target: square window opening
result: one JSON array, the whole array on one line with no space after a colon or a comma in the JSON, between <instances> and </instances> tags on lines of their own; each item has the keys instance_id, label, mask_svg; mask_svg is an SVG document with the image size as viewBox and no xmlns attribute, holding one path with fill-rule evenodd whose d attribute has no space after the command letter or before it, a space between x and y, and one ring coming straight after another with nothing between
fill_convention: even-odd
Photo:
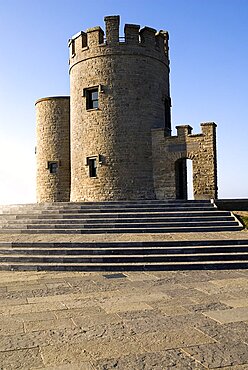
<instances>
[{"instance_id":1,"label":"square window opening","mask_svg":"<svg viewBox=\"0 0 248 370\"><path fill-rule=\"evenodd\" d=\"M50 173L53 174L57 173L58 171L58 162L48 162L48 168Z\"/></svg>"},{"instance_id":2,"label":"square window opening","mask_svg":"<svg viewBox=\"0 0 248 370\"><path fill-rule=\"evenodd\" d=\"M99 99L98 87L94 89L88 89L86 92L86 108L87 110L92 109L98 109L99 103L98 105Z\"/></svg>"}]
</instances>

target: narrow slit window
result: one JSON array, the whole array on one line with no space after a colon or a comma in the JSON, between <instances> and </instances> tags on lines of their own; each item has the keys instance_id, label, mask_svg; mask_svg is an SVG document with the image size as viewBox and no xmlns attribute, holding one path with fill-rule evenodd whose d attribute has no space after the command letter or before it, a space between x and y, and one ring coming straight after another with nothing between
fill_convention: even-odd
<instances>
[{"instance_id":1,"label":"narrow slit window","mask_svg":"<svg viewBox=\"0 0 248 370\"><path fill-rule=\"evenodd\" d=\"M96 177L97 175L97 165L96 158L90 158L88 159L89 171L89 176L92 177Z\"/></svg>"},{"instance_id":2,"label":"narrow slit window","mask_svg":"<svg viewBox=\"0 0 248 370\"><path fill-rule=\"evenodd\" d=\"M72 40L71 43L71 53L72 57L74 57L76 53L75 52L75 40Z\"/></svg>"},{"instance_id":3,"label":"narrow slit window","mask_svg":"<svg viewBox=\"0 0 248 370\"><path fill-rule=\"evenodd\" d=\"M164 115L165 121L165 133L170 136L171 134L171 106L170 99L166 98L165 97L164 107L165 117Z\"/></svg>"}]
</instances>

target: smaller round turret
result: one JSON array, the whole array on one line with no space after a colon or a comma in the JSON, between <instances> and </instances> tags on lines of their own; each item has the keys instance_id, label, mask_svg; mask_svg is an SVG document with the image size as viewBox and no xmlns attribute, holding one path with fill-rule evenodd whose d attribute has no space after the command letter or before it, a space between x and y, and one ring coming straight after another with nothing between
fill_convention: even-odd
<instances>
[{"instance_id":1,"label":"smaller round turret","mask_svg":"<svg viewBox=\"0 0 248 370\"><path fill-rule=\"evenodd\" d=\"M49 97L40 99L35 103L36 107L37 133L36 161L37 163L37 202L65 202L70 200L70 97L65 97Z\"/></svg>"}]
</instances>

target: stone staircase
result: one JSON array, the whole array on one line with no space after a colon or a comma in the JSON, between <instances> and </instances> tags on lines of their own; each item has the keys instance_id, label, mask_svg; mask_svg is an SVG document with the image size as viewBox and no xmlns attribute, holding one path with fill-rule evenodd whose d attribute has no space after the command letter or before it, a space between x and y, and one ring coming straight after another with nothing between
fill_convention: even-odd
<instances>
[{"instance_id":1,"label":"stone staircase","mask_svg":"<svg viewBox=\"0 0 248 370\"><path fill-rule=\"evenodd\" d=\"M63 242L54 243L48 242L38 242L34 243L18 242L9 243L0 242L0 270L36 270L40 271L44 270L61 271L118 271L163 270L215 269L242 268L248 268L248 239L246 240L207 240L199 241L127 242L96 242L92 243L84 242L75 243Z\"/></svg>"},{"instance_id":2,"label":"stone staircase","mask_svg":"<svg viewBox=\"0 0 248 370\"><path fill-rule=\"evenodd\" d=\"M52 242L30 241L31 235L25 242L0 242L0 270L46 270L61 271L65 270L78 271L115 271L205 269L248 268L248 240L233 240L231 231L238 231L242 229L242 225L230 212L219 211L215 205L208 201L160 201L124 202L75 203L36 204L13 206L1 206L0 211L0 234L13 234L18 239L16 234L38 234L41 241L43 234L61 234L60 239L65 235L82 234L100 234L96 242L74 242L68 241ZM220 239L189 240L186 233L200 232L223 232L230 231L230 238ZM185 233L185 240L163 241L146 241L146 233ZM118 241L118 235L120 234L130 234L132 240L131 234L144 234L144 241ZM116 233L116 241L108 241L106 234ZM106 236L101 240L102 233Z\"/></svg>"},{"instance_id":3,"label":"stone staircase","mask_svg":"<svg viewBox=\"0 0 248 370\"><path fill-rule=\"evenodd\" d=\"M219 211L214 204L209 201L149 201L116 202L80 203L64 203L42 204L36 204L0 207L0 233L23 234L95 234L118 233L161 233L194 232L237 231L242 229L241 225L235 217L228 211Z\"/></svg>"}]
</instances>

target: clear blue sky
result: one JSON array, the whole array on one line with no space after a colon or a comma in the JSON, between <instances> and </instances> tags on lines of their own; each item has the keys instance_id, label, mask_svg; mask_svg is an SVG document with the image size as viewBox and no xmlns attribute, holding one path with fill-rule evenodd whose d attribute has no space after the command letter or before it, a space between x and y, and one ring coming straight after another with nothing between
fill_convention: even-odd
<instances>
[{"instance_id":1,"label":"clear blue sky","mask_svg":"<svg viewBox=\"0 0 248 370\"><path fill-rule=\"evenodd\" d=\"M247 168L248 136L248 73L247 69L248 51L248 0L149 0L97 0L93 1L73 0L0 0L0 32L1 36L0 85L0 203L35 202L35 114L34 103L36 99L47 96L62 95L69 95L68 58L67 40L76 32L98 25L104 27L103 20L104 15L121 15L121 34L125 23L134 23L159 29L169 30L170 36L171 83L173 127L179 124L190 124L197 134L200 130L199 122L212 121L217 122L219 198L248 197L248 172Z\"/></svg>"}]
</instances>

